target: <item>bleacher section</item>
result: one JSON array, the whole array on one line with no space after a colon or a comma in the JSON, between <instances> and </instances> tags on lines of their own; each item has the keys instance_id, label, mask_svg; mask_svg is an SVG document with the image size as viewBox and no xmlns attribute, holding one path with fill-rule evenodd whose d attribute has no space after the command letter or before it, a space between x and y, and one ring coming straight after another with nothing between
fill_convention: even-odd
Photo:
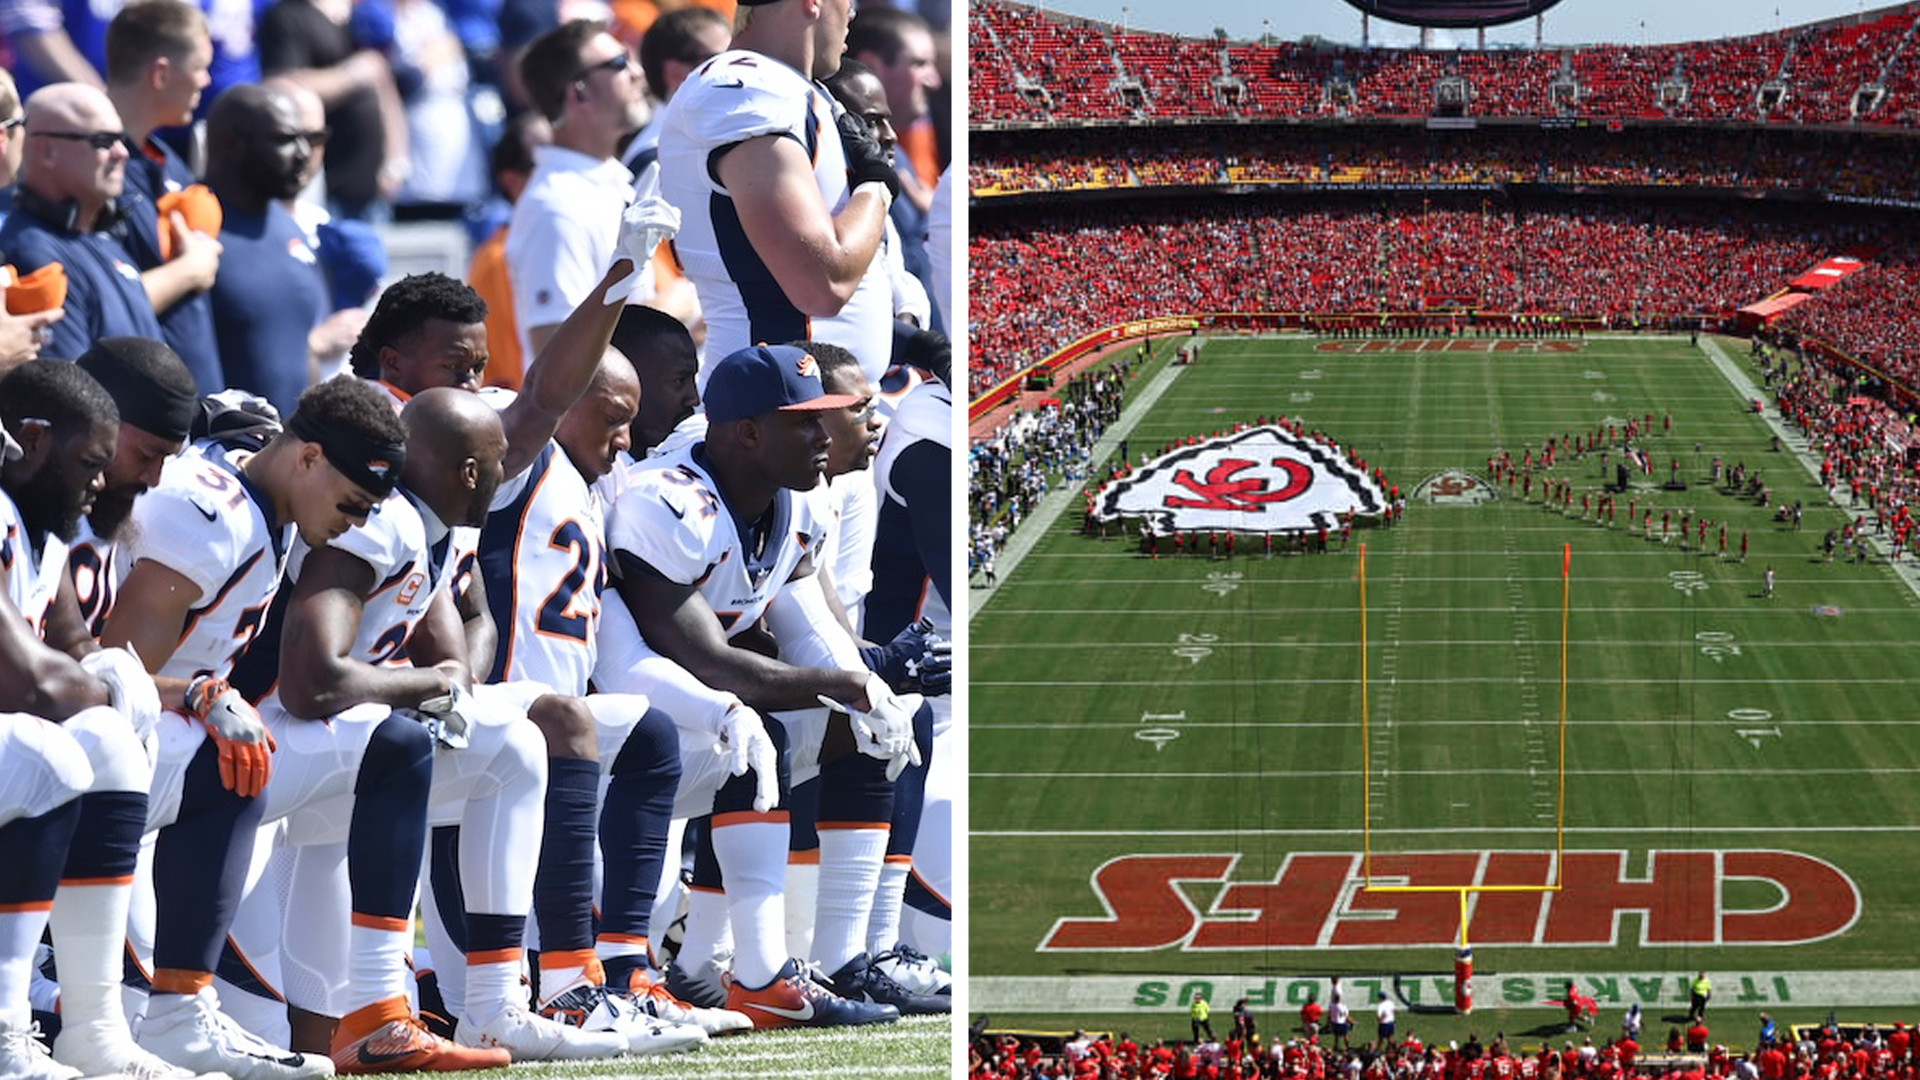
<instances>
[{"instance_id":1,"label":"bleacher section","mask_svg":"<svg viewBox=\"0 0 1920 1080\"><path fill-rule=\"evenodd\" d=\"M1682 44L1443 52L1402 49L1312 48L1284 42L1249 44L1127 30L1000 0L983 0L970 6L973 123L1206 118L1424 117L1438 115L1489 117L1578 116L1606 120L1669 119L1698 122L1865 123L1920 127L1920 69L1910 43L1920 4L1910 3L1766 34Z\"/></svg>"}]
</instances>

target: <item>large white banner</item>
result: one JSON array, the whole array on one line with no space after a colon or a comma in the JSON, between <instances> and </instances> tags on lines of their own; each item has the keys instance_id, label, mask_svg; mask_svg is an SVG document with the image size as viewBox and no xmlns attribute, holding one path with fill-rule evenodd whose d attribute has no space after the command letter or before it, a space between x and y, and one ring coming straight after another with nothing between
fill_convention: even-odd
<instances>
[{"instance_id":1,"label":"large white banner","mask_svg":"<svg viewBox=\"0 0 1920 1080\"><path fill-rule=\"evenodd\" d=\"M1096 514L1103 518L1147 518L1156 532L1224 530L1255 533L1339 527L1341 515L1372 516L1385 512L1387 498L1373 478L1349 462L1341 449L1271 425L1254 427L1169 452L1145 467L1108 484L1097 499Z\"/></svg>"}]
</instances>

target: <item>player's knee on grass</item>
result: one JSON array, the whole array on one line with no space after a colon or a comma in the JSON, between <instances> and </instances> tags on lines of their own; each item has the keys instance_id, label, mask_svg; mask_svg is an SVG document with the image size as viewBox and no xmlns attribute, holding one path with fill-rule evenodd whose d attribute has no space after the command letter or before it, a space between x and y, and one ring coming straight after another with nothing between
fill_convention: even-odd
<instances>
[{"instance_id":1,"label":"player's knee on grass","mask_svg":"<svg viewBox=\"0 0 1920 1080\"><path fill-rule=\"evenodd\" d=\"M529 717L540 730L545 740L549 757L597 760L597 750L594 719L585 702L578 698L548 693L534 700L528 712Z\"/></svg>"}]
</instances>

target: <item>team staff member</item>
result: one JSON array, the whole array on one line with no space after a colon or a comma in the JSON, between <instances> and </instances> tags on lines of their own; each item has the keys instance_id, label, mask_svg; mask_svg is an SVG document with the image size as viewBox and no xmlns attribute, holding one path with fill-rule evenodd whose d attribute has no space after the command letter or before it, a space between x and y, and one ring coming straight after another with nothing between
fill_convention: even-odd
<instances>
[{"instance_id":1,"label":"team staff member","mask_svg":"<svg viewBox=\"0 0 1920 1080\"><path fill-rule=\"evenodd\" d=\"M894 169L859 117L837 112L829 95L812 82L836 71L844 51L849 12L848 0L755 0L738 8L733 47L700 66L667 104L660 139L661 193L685 218L673 248L698 294L708 327L705 355L716 360L758 343L813 339L833 342L852 351L871 380L878 382L891 358L892 298L879 252L888 208L900 189Z\"/></svg>"},{"instance_id":2,"label":"team staff member","mask_svg":"<svg viewBox=\"0 0 1920 1080\"><path fill-rule=\"evenodd\" d=\"M133 258L111 231L114 201L123 191L128 153L121 118L104 92L72 82L43 88L28 99L25 127L27 145L12 212L0 230L0 250L22 275L56 262L64 266L68 284L64 318L54 324L42 352L55 357L75 358L99 337L126 335L161 338L162 330L140 281Z\"/></svg>"},{"instance_id":3,"label":"team staff member","mask_svg":"<svg viewBox=\"0 0 1920 1080\"><path fill-rule=\"evenodd\" d=\"M568 315L595 290L618 248L621 215L634 196L631 174L617 157L620 141L645 119L640 73L623 45L599 21L572 20L534 40L520 62L521 77L533 104L552 125L552 143L533 149L534 170L514 209L507 235L506 256L522 355L530 364Z\"/></svg>"},{"instance_id":4,"label":"team staff member","mask_svg":"<svg viewBox=\"0 0 1920 1080\"><path fill-rule=\"evenodd\" d=\"M141 271L141 283L164 331L166 344L186 363L201 394L212 394L226 388L214 330L210 291L218 268L221 244L214 236L196 230L178 210L161 211L161 200L196 199L218 205L203 188L187 196L179 195L196 182L191 168L167 143L151 136L155 129L190 124L209 77L213 48L205 18L197 7L177 0L140 0L122 9L108 26L106 40L107 93L125 125L129 152L118 233Z\"/></svg>"}]
</instances>

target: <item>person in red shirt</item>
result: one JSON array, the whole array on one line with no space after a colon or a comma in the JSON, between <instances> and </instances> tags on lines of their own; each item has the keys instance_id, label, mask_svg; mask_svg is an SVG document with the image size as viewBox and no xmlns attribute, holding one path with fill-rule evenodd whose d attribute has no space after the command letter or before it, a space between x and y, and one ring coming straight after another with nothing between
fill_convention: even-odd
<instances>
[{"instance_id":1,"label":"person in red shirt","mask_svg":"<svg viewBox=\"0 0 1920 1080\"><path fill-rule=\"evenodd\" d=\"M1316 1042L1320 1024L1325 1011L1317 1001L1317 991L1310 991L1308 1001L1301 1007L1300 1016L1303 1037L1309 1042Z\"/></svg>"},{"instance_id":2,"label":"person in red shirt","mask_svg":"<svg viewBox=\"0 0 1920 1080\"><path fill-rule=\"evenodd\" d=\"M1707 1049L1710 1033L1703 1020L1696 1019L1686 1032L1686 1049L1690 1052L1701 1052Z\"/></svg>"}]
</instances>

